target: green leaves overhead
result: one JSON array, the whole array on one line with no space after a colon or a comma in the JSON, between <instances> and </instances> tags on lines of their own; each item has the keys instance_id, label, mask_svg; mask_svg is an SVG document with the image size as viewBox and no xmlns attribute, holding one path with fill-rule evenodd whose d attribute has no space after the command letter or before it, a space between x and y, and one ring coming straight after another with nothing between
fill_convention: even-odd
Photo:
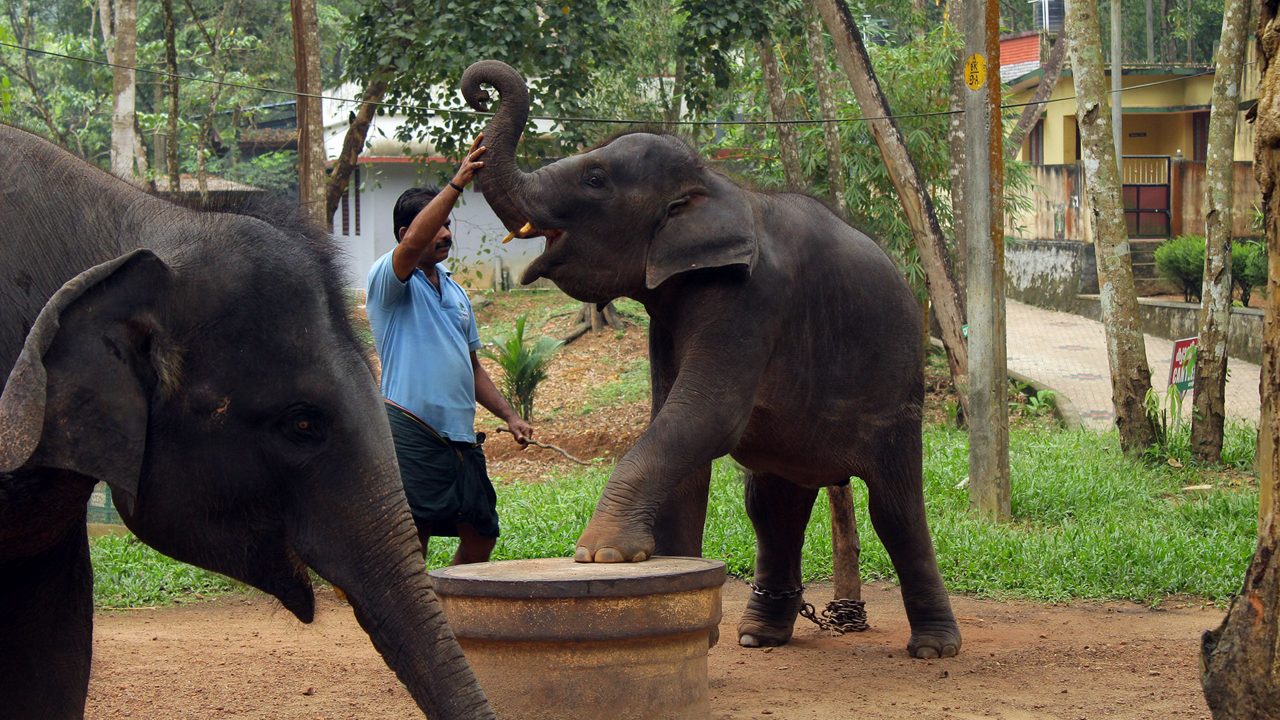
<instances>
[{"instance_id":1,"label":"green leaves overhead","mask_svg":"<svg viewBox=\"0 0 1280 720\"><path fill-rule=\"evenodd\" d=\"M482 59L498 59L518 69L531 85L532 115L580 116L594 70L608 67L617 59L616 10L613 0L574 2L568 0L527 2L522 0L419 2L412 0L370 1L353 23L352 50L345 76L360 83L385 67L396 69L386 98L410 121L402 138L431 140L440 154L455 155L467 145L487 119L470 114L458 91L461 74L470 63ZM577 146L582 140L581 127L566 125L546 152L557 153Z\"/></svg>"}]
</instances>

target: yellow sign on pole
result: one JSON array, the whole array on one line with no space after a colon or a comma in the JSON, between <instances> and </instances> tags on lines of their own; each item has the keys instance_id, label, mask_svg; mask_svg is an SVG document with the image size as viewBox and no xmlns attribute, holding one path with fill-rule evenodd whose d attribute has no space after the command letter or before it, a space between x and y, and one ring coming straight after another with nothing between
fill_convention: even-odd
<instances>
[{"instance_id":1,"label":"yellow sign on pole","mask_svg":"<svg viewBox=\"0 0 1280 720\"><path fill-rule=\"evenodd\" d=\"M969 56L966 61L964 67L965 79L966 84L970 90L977 91L981 89L985 85L986 79L986 60L982 54L976 53Z\"/></svg>"}]
</instances>

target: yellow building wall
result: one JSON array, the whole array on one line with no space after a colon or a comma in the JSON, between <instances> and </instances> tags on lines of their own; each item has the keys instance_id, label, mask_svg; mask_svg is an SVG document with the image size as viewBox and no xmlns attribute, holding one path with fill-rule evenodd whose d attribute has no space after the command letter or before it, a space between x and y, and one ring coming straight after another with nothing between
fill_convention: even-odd
<instances>
[{"instance_id":1,"label":"yellow building wall","mask_svg":"<svg viewBox=\"0 0 1280 720\"><path fill-rule=\"evenodd\" d=\"M1211 101L1213 75L1193 76L1159 75L1125 75L1123 79L1122 106L1124 110L1122 152L1131 155L1162 155L1194 157L1192 112L1208 110ZM1059 81L1046 106L1043 118L1044 145L1043 162L1047 165L1076 163L1076 108L1072 78L1064 75ZM1235 160L1249 162L1253 159L1253 127L1244 122L1242 113L1237 123ZM1242 100L1256 99L1256 65L1246 65L1246 79L1242 85ZM1034 86L1006 97L1006 103L1028 102L1036 90ZM1026 160L1029 144L1025 140L1018 158Z\"/></svg>"}]
</instances>

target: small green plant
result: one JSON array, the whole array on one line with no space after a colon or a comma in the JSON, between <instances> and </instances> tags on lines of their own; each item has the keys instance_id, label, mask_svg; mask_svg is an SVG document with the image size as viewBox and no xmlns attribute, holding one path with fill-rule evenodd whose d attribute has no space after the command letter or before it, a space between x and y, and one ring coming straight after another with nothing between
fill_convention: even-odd
<instances>
[{"instance_id":1,"label":"small green plant","mask_svg":"<svg viewBox=\"0 0 1280 720\"><path fill-rule=\"evenodd\" d=\"M1010 383L1013 389L1013 399L1008 403L1010 411L1019 412L1032 417L1037 417L1052 412L1055 404L1054 391L1046 388L1036 389L1030 384L1011 379Z\"/></svg>"},{"instance_id":2,"label":"small green plant","mask_svg":"<svg viewBox=\"0 0 1280 720\"><path fill-rule=\"evenodd\" d=\"M1153 388L1149 388L1143 400L1145 414L1152 424L1156 435L1156 442L1144 452L1144 457L1153 462L1165 462L1169 460L1182 460L1190 457L1190 429L1182 419L1183 396L1176 387L1170 386L1167 390L1164 402Z\"/></svg>"},{"instance_id":3,"label":"small green plant","mask_svg":"<svg viewBox=\"0 0 1280 720\"><path fill-rule=\"evenodd\" d=\"M1232 245L1232 281L1240 289L1240 301L1244 306L1248 307L1253 288L1265 288L1267 280L1267 251L1264 244L1254 241L1239 241Z\"/></svg>"},{"instance_id":4,"label":"small green plant","mask_svg":"<svg viewBox=\"0 0 1280 720\"><path fill-rule=\"evenodd\" d=\"M534 399L537 387L546 377L551 358L561 345L560 341L544 336L531 343L526 341L525 332L527 314L516 319L513 334L496 337L494 344L481 350L483 356L497 363L502 372L501 391L524 420L532 419Z\"/></svg>"},{"instance_id":5,"label":"small green plant","mask_svg":"<svg viewBox=\"0 0 1280 720\"><path fill-rule=\"evenodd\" d=\"M1161 276L1175 283L1182 291L1186 302L1198 301L1202 288L1206 241L1203 235L1181 235L1160 245L1154 252L1156 267Z\"/></svg>"}]
</instances>

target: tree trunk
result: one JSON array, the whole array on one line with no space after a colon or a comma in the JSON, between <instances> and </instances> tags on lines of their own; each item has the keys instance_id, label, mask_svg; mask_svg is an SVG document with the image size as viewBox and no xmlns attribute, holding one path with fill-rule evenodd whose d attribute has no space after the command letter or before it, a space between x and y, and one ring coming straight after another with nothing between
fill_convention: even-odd
<instances>
[{"instance_id":1,"label":"tree trunk","mask_svg":"<svg viewBox=\"0 0 1280 720\"><path fill-rule=\"evenodd\" d=\"M1266 0L1258 5L1260 14L1257 32L1261 75L1255 143L1255 173L1262 193L1269 262L1267 302L1263 333L1263 360L1260 385L1262 403L1259 458L1260 480L1260 519L1258 545L1241 589L1220 628L1205 633L1202 642L1202 680L1206 699L1215 720L1240 720L1278 717L1280 705L1280 422L1280 300L1280 194L1276 193L1280 169L1280 116L1275 109L1280 98L1280 67L1274 63L1280 43L1279 0Z\"/></svg>"},{"instance_id":2,"label":"tree trunk","mask_svg":"<svg viewBox=\"0 0 1280 720\"><path fill-rule=\"evenodd\" d=\"M177 74L176 38L172 0L162 0L162 9L164 21L165 51L165 67L168 74L167 83L168 89L167 140L165 146L165 173L168 178L168 184L171 192L178 192L180 188L180 170L178 161L179 95L179 81Z\"/></svg>"},{"instance_id":3,"label":"tree trunk","mask_svg":"<svg viewBox=\"0 0 1280 720\"><path fill-rule=\"evenodd\" d=\"M1047 101L1056 86L1067 55L1069 44L1069 36L1062 32L1055 42L1046 61L1042 67L1042 78L1029 104L1023 108L1021 116L1005 142L1005 161L1011 160L1017 155L1026 136L1043 115L1047 105Z\"/></svg>"},{"instance_id":4,"label":"tree trunk","mask_svg":"<svg viewBox=\"0 0 1280 720\"><path fill-rule=\"evenodd\" d=\"M295 83L298 94L297 104L299 187L299 203L313 220L328 226L332 216L323 217L326 205L325 182L325 156L321 102L322 82L319 63L318 21L315 0L291 0L291 9L295 55Z\"/></svg>"},{"instance_id":5,"label":"tree trunk","mask_svg":"<svg viewBox=\"0 0 1280 720\"><path fill-rule=\"evenodd\" d=\"M1156 65L1156 14L1153 10L1152 5L1152 0L1147 0L1147 65Z\"/></svg>"},{"instance_id":6,"label":"tree trunk","mask_svg":"<svg viewBox=\"0 0 1280 720\"><path fill-rule=\"evenodd\" d=\"M848 76L863 114L871 119L867 121L883 157L912 231L926 276L927 288L939 325L962 411L968 416L968 354L962 332L965 316L941 230L931 198L924 187L871 66L860 32L847 6L836 0L813 0L834 40L840 62Z\"/></svg>"},{"instance_id":7,"label":"tree trunk","mask_svg":"<svg viewBox=\"0 0 1280 720\"><path fill-rule=\"evenodd\" d=\"M342 198L346 193L351 176L357 166L358 158L363 149L369 128L379 103L385 94L391 74L390 70L384 68L375 73L366 86L361 98L361 103L354 118L349 125L340 154L335 160L335 164L326 184L324 217L326 225L332 230L332 220Z\"/></svg>"},{"instance_id":8,"label":"tree trunk","mask_svg":"<svg viewBox=\"0 0 1280 720\"><path fill-rule=\"evenodd\" d=\"M821 19L810 6L806 26L807 41L821 116L829 119L837 117L831 75L828 67ZM847 187L838 124L826 121L823 125L824 141L828 164L828 199L834 211L847 222L848 215L844 202Z\"/></svg>"},{"instance_id":9,"label":"tree trunk","mask_svg":"<svg viewBox=\"0 0 1280 720\"><path fill-rule=\"evenodd\" d=\"M612 302L601 307L592 302L583 302L577 316L577 325L564 337L560 339L565 346L589 332L600 332L607 328L620 331L625 329L625 323L618 314Z\"/></svg>"},{"instance_id":10,"label":"tree trunk","mask_svg":"<svg viewBox=\"0 0 1280 720\"><path fill-rule=\"evenodd\" d=\"M778 140L779 151L784 173L785 183L788 190L797 191L803 188L804 184L798 147L794 125L790 124L787 109L786 93L772 39L766 38L757 43L770 110Z\"/></svg>"},{"instance_id":11,"label":"tree trunk","mask_svg":"<svg viewBox=\"0 0 1280 720\"><path fill-rule=\"evenodd\" d=\"M1077 101L1077 118L1081 136L1082 164L1091 207L1090 221L1096 249L1102 316L1106 337L1115 411L1122 449L1129 454L1140 454L1155 441L1154 429L1144 410L1144 399L1151 386L1144 341L1137 319L1138 308L1121 199L1117 162L1107 103L1097 8L1093 2L1069 2L1066 13L1067 33L1071 38L1072 72Z\"/></svg>"},{"instance_id":12,"label":"tree trunk","mask_svg":"<svg viewBox=\"0 0 1280 720\"><path fill-rule=\"evenodd\" d=\"M835 599L861 600L860 559L860 544L853 504L851 488L848 484L840 486L826 486L833 534L833 587Z\"/></svg>"},{"instance_id":13,"label":"tree trunk","mask_svg":"<svg viewBox=\"0 0 1280 720\"><path fill-rule=\"evenodd\" d=\"M1109 99L1111 111L1113 140L1117 164L1122 162L1123 151L1122 134L1123 121L1122 116L1123 96L1121 92L1123 85L1123 57L1122 2L1118 0L1110 0L1110 24L1111 94Z\"/></svg>"},{"instance_id":14,"label":"tree trunk","mask_svg":"<svg viewBox=\"0 0 1280 720\"><path fill-rule=\"evenodd\" d=\"M967 298L967 277L969 269L966 264L967 204L962 173L968 162L964 118L964 105L966 89L964 78L965 55L959 47L952 70L948 108L951 112L947 119L948 143L951 161L948 168L948 187L951 206L952 244L948 251L953 262L958 297ZM946 16L953 26L957 27L964 8L964 0L948 0Z\"/></svg>"},{"instance_id":15,"label":"tree trunk","mask_svg":"<svg viewBox=\"0 0 1280 720\"><path fill-rule=\"evenodd\" d=\"M1226 348L1232 293L1231 247L1233 171L1235 134L1250 7L1248 0L1226 0L1213 88L1205 180L1206 245L1199 340L1194 370L1191 445L1196 457L1207 462L1220 462L1223 442L1225 387L1228 361Z\"/></svg>"},{"instance_id":16,"label":"tree trunk","mask_svg":"<svg viewBox=\"0 0 1280 720\"><path fill-rule=\"evenodd\" d=\"M116 0L111 46L108 56L113 65L113 106L111 152L111 172L118 177L129 179L135 178L136 77L134 69L137 63L137 0ZM105 34L108 27L104 22L103 29Z\"/></svg>"}]
</instances>

